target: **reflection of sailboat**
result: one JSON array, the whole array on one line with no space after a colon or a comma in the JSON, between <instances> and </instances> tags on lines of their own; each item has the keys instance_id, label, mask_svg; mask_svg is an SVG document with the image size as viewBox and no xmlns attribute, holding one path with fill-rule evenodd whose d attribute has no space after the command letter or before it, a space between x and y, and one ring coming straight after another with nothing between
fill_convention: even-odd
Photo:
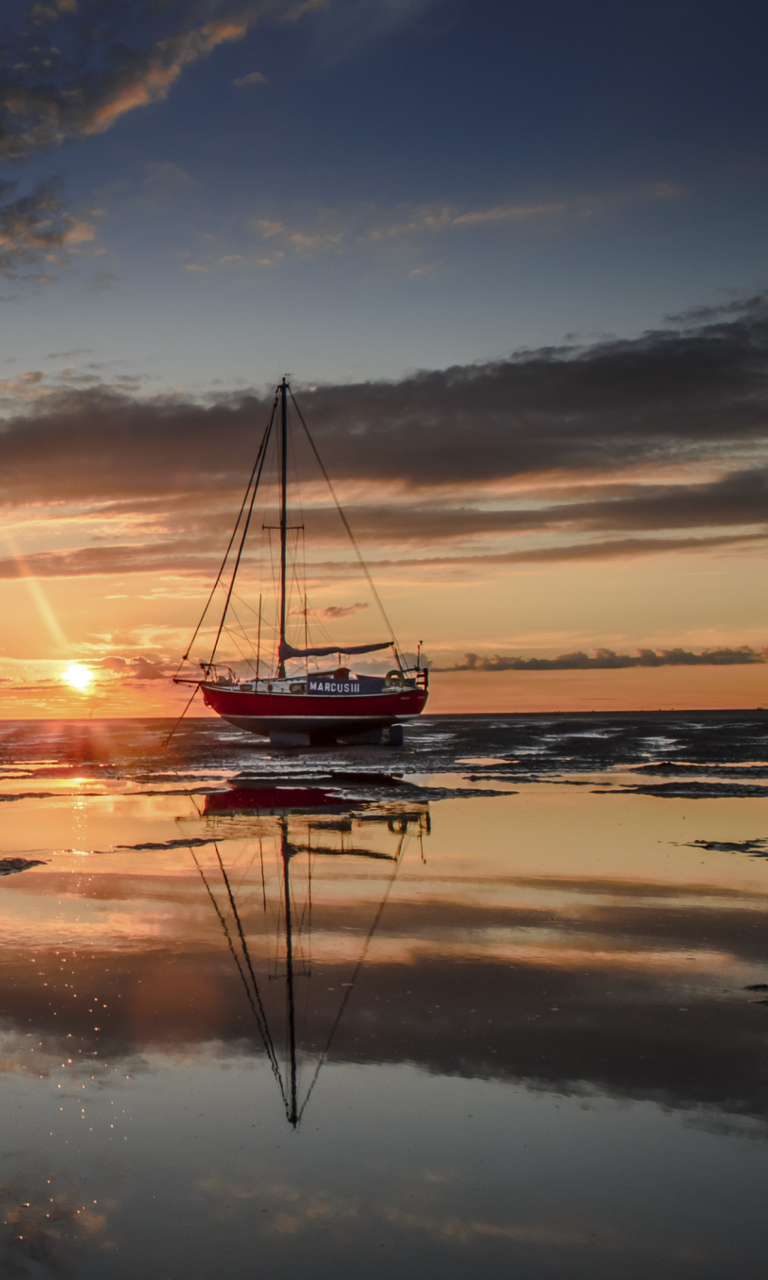
<instances>
[{"instance_id":1,"label":"reflection of sailboat","mask_svg":"<svg viewBox=\"0 0 768 1280\"><path fill-rule=\"evenodd\" d=\"M430 829L427 805L354 807L326 792L326 804L311 796L309 807L275 802L278 787L239 789L207 797L204 812L210 827L229 842L237 833L249 840L245 875L242 864L222 857L220 840L214 840L215 859L208 866L200 850L189 847L223 931L284 1104L287 1120L297 1128L364 964L369 947L393 887L409 835L416 835L421 842ZM314 963L311 955L312 913L318 909L312 891L316 859L350 857L369 860L382 868L384 891L373 905L373 915L356 959L344 958L340 966L348 968L341 998L330 1011L323 1038L312 1040L308 1033L307 1012L312 976L322 977L323 965ZM248 874L258 856L258 875L251 883L260 897L261 928L249 927ZM301 1069L308 1057L315 1060L311 1079L302 1093ZM345 947L355 925L342 926ZM340 967L337 955L330 960L334 971ZM357 902L347 918L353 919Z\"/></svg>"}]
</instances>

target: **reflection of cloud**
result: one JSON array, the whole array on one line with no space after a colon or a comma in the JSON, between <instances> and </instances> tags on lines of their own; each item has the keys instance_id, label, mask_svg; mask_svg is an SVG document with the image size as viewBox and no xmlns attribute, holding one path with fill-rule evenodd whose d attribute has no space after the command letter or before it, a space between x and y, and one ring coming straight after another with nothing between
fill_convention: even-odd
<instances>
[{"instance_id":1,"label":"reflection of cloud","mask_svg":"<svg viewBox=\"0 0 768 1280\"><path fill-rule=\"evenodd\" d=\"M432 885L428 896L418 875L389 898L365 963L365 981L354 989L337 1030L329 1061L360 1063L410 1063L437 1074L533 1083L554 1089L648 1099L679 1109L718 1109L726 1115L764 1117L768 1094L763 1063L764 1024L741 989L764 962L765 894L718 887L563 876L506 877L492 882ZM58 1067L62 1047L90 1073L94 1050L112 1066L157 1045L198 1055L217 1043L219 1054L262 1052L255 1025L244 1020L247 1007L236 965L221 966L228 947L207 897L193 893L179 852L154 853L154 867L135 868L135 853L105 871L90 864L88 877L52 863L12 890L67 899L77 885L70 917L50 919L50 934L37 934L34 966L9 900L5 948L4 1045L13 1053L15 1028L21 1069L35 1075ZM308 1043L323 1044L372 919L373 901L325 895L314 880L312 951L323 977L311 985L311 1018L304 1030ZM245 889L243 921L256 974L273 973L274 938ZM79 946L95 922L82 903L98 904L96 946ZM73 952L64 974L58 956L64 935ZM265 979L276 1009L284 1012L283 991ZM98 1022L81 994L99 993ZM114 758L105 741L104 761Z\"/></svg>"},{"instance_id":2,"label":"reflection of cloud","mask_svg":"<svg viewBox=\"0 0 768 1280\"><path fill-rule=\"evenodd\" d=\"M78 1201L71 1192L57 1192L48 1179L37 1192L18 1179L0 1183L0 1210L4 1224L0 1232L0 1263L4 1278L25 1277L42 1268L46 1274L63 1275L69 1274L80 1244L105 1230L106 1216Z\"/></svg>"}]
</instances>

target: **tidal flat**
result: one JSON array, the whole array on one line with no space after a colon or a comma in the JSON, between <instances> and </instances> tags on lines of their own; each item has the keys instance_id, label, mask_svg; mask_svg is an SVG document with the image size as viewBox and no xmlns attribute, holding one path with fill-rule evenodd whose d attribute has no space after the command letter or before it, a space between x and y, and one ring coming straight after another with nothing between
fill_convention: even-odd
<instances>
[{"instance_id":1,"label":"tidal flat","mask_svg":"<svg viewBox=\"0 0 768 1280\"><path fill-rule=\"evenodd\" d=\"M171 721L3 722L0 726L0 1097L2 1105L0 1275L81 1280L250 1280L254 1276L453 1278L708 1280L765 1275L768 1162L768 712L428 717L407 729L405 747L276 752L215 720L187 720L167 746Z\"/></svg>"}]
</instances>

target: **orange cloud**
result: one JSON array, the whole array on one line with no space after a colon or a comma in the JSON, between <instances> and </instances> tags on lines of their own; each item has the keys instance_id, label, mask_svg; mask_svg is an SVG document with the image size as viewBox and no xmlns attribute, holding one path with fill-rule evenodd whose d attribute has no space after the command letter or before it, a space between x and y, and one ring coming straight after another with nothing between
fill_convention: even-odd
<instances>
[{"instance_id":1,"label":"orange cloud","mask_svg":"<svg viewBox=\"0 0 768 1280\"><path fill-rule=\"evenodd\" d=\"M185 67L206 56L220 44L244 38L250 24L248 20L221 19L207 24L201 28L158 42L147 56L145 65L139 67L135 73L118 85L112 94L93 108L82 129L85 135L97 134L110 128L120 116L136 108L163 101Z\"/></svg>"}]
</instances>

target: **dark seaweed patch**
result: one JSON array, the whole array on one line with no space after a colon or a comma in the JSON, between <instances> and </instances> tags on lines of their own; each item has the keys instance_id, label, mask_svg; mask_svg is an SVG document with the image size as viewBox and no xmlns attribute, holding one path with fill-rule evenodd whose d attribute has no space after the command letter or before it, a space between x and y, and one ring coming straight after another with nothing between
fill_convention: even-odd
<instances>
[{"instance_id":1,"label":"dark seaweed patch","mask_svg":"<svg viewBox=\"0 0 768 1280\"><path fill-rule=\"evenodd\" d=\"M768 840L761 838L741 841L708 841L700 839L685 843L690 847L699 847L709 850L728 852L742 852L749 853L755 856L768 856Z\"/></svg>"},{"instance_id":2,"label":"dark seaweed patch","mask_svg":"<svg viewBox=\"0 0 768 1280\"><path fill-rule=\"evenodd\" d=\"M26 870L36 866L46 865L48 861L37 859L29 859L21 857L0 858L0 876L5 876Z\"/></svg>"},{"instance_id":3,"label":"dark seaweed patch","mask_svg":"<svg viewBox=\"0 0 768 1280\"><path fill-rule=\"evenodd\" d=\"M612 790L602 789L595 789L594 794L640 794L665 798L694 799L721 798L768 798L768 786L733 783L700 782L690 781L630 786Z\"/></svg>"}]
</instances>

